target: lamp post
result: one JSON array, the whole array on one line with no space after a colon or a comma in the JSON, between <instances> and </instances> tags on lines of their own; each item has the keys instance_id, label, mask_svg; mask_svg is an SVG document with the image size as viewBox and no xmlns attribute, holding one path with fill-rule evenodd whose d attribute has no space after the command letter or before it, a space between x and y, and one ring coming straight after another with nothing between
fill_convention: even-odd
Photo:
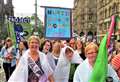
<instances>
[{"instance_id":1,"label":"lamp post","mask_svg":"<svg viewBox=\"0 0 120 82\"><path fill-rule=\"evenodd\" d=\"M35 0L35 20L34 33L36 35L38 35L37 28L37 0Z\"/></svg>"}]
</instances>

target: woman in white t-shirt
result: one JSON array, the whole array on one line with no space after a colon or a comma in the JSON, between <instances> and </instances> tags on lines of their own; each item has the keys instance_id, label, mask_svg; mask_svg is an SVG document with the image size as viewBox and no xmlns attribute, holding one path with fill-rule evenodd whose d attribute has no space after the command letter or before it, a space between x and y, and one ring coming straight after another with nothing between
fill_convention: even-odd
<instances>
[{"instance_id":1,"label":"woman in white t-shirt","mask_svg":"<svg viewBox=\"0 0 120 82\"><path fill-rule=\"evenodd\" d=\"M39 51L39 45L40 41L38 37L36 36L31 36L28 41L28 44L29 48L23 55L20 59L20 60L15 70L8 81L9 82L45 82L49 81L50 82L54 82L53 75L52 77L53 72L48 62L45 54Z\"/></svg>"}]
</instances>

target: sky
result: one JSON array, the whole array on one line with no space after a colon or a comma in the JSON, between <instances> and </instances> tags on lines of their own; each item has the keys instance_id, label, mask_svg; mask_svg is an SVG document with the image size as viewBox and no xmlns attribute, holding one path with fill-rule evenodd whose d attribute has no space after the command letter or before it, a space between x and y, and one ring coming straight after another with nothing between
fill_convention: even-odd
<instances>
[{"instance_id":1,"label":"sky","mask_svg":"<svg viewBox=\"0 0 120 82\"><path fill-rule=\"evenodd\" d=\"M15 16L19 17L17 16L30 16L35 13L35 8L34 3L35 5L35 0L13 0L13 1L14 8ZM44 21L44 8L39 7L42 6L51 6L55 7L53 6L58 7L73 8L73 4L74 0L37 0L38 5L37 7L38 9L37 10L38 14L37 12L39 18L43 21Z\"/></svg>"}]
</instances>

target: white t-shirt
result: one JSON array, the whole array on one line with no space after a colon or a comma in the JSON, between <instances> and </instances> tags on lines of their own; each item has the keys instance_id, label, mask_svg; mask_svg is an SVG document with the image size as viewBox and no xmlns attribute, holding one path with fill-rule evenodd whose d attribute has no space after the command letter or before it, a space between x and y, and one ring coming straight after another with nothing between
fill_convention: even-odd
<instances>
[{"instance_id":1,"label":"white t-shirt","mask_svg":"<svg viewBox=\"0 0 120 82\"><path fill-rule=\"evenodd\" d=\"M20 60L18 64L18 65L15 70L12 74L9 80L7 81L10 82L28 82L28 60L29 52L28 54L29 50L27 50L20 59ZM53 72L48 62L45 54L38 51L39 52L40 62L43 70L46 76L48 77L53 74ZM40 80L39 82L41 82Z\"/></svg>"},{"instance_id":2,"label":"white t-shirt","mask_svg":"<svg viewBox=\"0 0 120 82\"><path fill-rule=\"evenodd\" d=\"M80 64L77 68L75 72L73 82L89 82L91 74L92 74L92 71L93 69L88 62L88 59L84 60L86 61L82 61L84 62ZM113 78L113 82L120 82L120 81L116 73L110 65L108 65L108 76L111 76ZM98 73L99 73L99 72L98 71Z\"/></svg>"}]
</instances>

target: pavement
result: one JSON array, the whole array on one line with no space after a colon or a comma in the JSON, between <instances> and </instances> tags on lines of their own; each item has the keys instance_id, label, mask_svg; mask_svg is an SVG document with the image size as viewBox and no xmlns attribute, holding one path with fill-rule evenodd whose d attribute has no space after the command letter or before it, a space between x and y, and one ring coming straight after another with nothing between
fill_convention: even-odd
<instances>
[{"instance_id":1,"label":"pavement","mask_svg":"<svg viewBox=\"0 0 120 82\"><path fill-rule=\"evenodd\" d=\"M2 59L0 57L0 82L5 82L5 76L4 71L2 65Z\"/></svg>"}]
</instances>

